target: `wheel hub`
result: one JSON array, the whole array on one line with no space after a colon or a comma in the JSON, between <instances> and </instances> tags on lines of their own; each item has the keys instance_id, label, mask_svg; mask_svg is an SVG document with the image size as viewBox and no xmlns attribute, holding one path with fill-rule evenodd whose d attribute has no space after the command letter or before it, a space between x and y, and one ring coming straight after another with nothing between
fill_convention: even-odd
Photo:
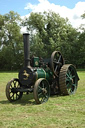
<instances>
[{"instance_id":1,"label":"wheel hub","mask_svg":"<svg viewBox=\"0 0 85 128\"><path fill-rule=\"evenodd\" d=\"M48 91L44 88L42 88L43 94L46 94L47 92Z\"/></svg>"}]
</instances>

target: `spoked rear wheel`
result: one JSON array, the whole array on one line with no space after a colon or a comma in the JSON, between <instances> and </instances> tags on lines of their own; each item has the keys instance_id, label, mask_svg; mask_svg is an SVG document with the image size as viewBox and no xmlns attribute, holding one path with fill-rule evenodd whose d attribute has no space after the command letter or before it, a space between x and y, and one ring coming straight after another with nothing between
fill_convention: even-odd
<instances>
[{"instance_id":1,"label":"spoked rear wheel","mask_svg":"<svg viewBox=\"0 0 85 128\"><path fill-rule=\"evenodd\" d=\"M59 83L61 94L65 95L69 95L74 94L77 88L79 78L78 77L75 67L71 64L65 65L67 64L63 65L60 71L59 78Z\"/></svg>"},{"instance_id":2,"label":"spoked rear wheel","mask_svg":"<svg viewBox=\"0 0 85 128\"><path fill-rule=\"evenodd\" d=\"M24 93L15 91L16 89L20 87L20 83L18 79L11 79L13 80L9 81L6 87L6 96L7 98L10 102L15 101L21 98L23 94Z\"/></svg>"},{"instance_id":3,"label":"spoked rear wheel","mask_svg":"<svg viewBox=\"0 0 85 128\"><path fill-rule=\"evenodd\" d=\"M39 104L43 103L47 101L50 95L50 88L49 84L47 80L43 78L41 78L37 80L34 86L34 97L37 104Z\"/></svg>"}]
</instances>

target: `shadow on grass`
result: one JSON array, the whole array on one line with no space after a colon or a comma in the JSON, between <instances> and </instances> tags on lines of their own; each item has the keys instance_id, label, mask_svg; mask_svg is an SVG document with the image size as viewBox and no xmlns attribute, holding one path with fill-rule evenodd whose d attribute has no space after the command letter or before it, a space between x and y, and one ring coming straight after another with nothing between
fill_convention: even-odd
<instances>
[{"instance_id":1,"label":"shadow on grass","mask_svg":"<svg viewBox=\"0 0 85 128\"><path fill-rule=\"evenodd\" d=\"M33 96L33 93L29 93L31 94L23 94L22 98L16 101L10 102L7 100L9 99L0 101L0 104L7 104L5 105L9 104L13 104L14 105L19 104L23 106L28 105L37 105ZM57 95L52 95L50 96L52 99L56 97L57 98L58 97L62 97L64 95L59 95L55 94Z\"/></svg>"},{"instance_id":2,"label":"shadow on grass","mask_svg":"<svg viewBox=\"0 0 85 128\"><path fill-rule=\"evenodd\" d=\"M10 104L14 104L12 105L18 104L23 105L21 106L28 105L35 105L36 103L34 99L33 94L30 94L26 95L28 94L23 94L22 98L16 101L10 102L8 100L4 100L0 101L0 104L7 104L5 105Z\"/></svg>"}]
</instances>

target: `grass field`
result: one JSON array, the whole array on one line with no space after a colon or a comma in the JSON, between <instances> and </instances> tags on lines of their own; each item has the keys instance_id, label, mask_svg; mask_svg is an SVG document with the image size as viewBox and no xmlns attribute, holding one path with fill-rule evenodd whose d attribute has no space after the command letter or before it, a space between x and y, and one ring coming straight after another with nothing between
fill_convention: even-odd
<instances>
[{"instance_id":1,"label":"grass field","mask_svg":"<svg viewBox=\"0 0 85 128\"><path fill-rule=\"evenodd\" d=\"M8 101L5 95L5 91L6 85L9 80L13 78L16 78L18 74L13 72L4 72L0 73L0 128L85 128L85 71L78 71L78 74L80 78L77 91L75 95L67 96L54 96L49 98L48 102L40 105L36 105L35 102L35 100L33 98L33 94L27 95L24 94L21 100L11 103Z\"/></svg>"}]
</instances>

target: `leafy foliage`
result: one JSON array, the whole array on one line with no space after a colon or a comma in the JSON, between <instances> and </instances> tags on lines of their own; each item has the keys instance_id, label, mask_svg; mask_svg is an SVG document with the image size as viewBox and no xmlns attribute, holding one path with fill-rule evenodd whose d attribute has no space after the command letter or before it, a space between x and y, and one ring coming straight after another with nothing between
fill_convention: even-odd
<instances>
[{"instance_id":1,"label":"leafy foliage","mask_svg":"<svg viewBox=\"0 0 85 128\"><path fill-rule=\"evenodd\" d=\"M27 30L30 34L30 43L31 55L40 56L44 58L47 58L51 56L52 52L56 50L61 52L65 59L66 63L73 63L77 68L79 67L84 68L85 66L85 29L84 25L81 25L80 28L83 31L79 32L74 28L71 25L68 19L67 18L65 19L61 17L60 16L60 15L55 13L51 11L42 13L31 13L30 16L23 21L21 19L19 14L12 11L10 11L10 12L4 15L0 15L0 70L12 70L21 69L19 68L23 66L24 55L23 50L23 37L20 31L21 27L21 22L22 22L22 26L27 27ZM81 20L85 19L85 14L84 14L80 17L84 18Z\"/></svg>"},{"instance_id":2,"label":"leafy foliage","mask_svg":"<svg viewBox=\"0 0 85 128\"><path fill-rule=\"evenodd\" d=\"M1 47L0 54L0 65L1 69L3 69L12 70L14 67L16 70L23 61L22 58L23 58L22 45L23 47L22 43L23 45L22 40L22 36L20 32L20 27L19 23L21 19L20 18L19 14L15 13L12 11L8 12L10 13L3 15L5 16L1 16L2 18L2 20L0 20L0 24L1 28L0 33L0 43Z\"/></svg>"},{"instance_id":3,"label":"leafy foliage","mask_svg":"<svg viewBox=\"0 0 85 128\"><path fill-rule=\"evenodd\" d=\"M50 57L51 53L55 50L57 50L61 51L61 52L65 58L65 59L67 62L68 63L75 63L73 64L77 65L78 61L76 61L76 58L78 58L76 51L77 51L78 39L80 33L75 29L71 26L67 18L65 19L59 16L59 14L57 14L51 11L47 12L41 13L31 13L30 17L27 19L26 19L24 24L27 26L28 31L31 31L32 41L31 50L33 55L35 51L36 56L37 55L42 55L44 57ZM41 53L40 51L41 49ZM39 53L41 54L38 54Z\"/></svg>"}]
</instances>

